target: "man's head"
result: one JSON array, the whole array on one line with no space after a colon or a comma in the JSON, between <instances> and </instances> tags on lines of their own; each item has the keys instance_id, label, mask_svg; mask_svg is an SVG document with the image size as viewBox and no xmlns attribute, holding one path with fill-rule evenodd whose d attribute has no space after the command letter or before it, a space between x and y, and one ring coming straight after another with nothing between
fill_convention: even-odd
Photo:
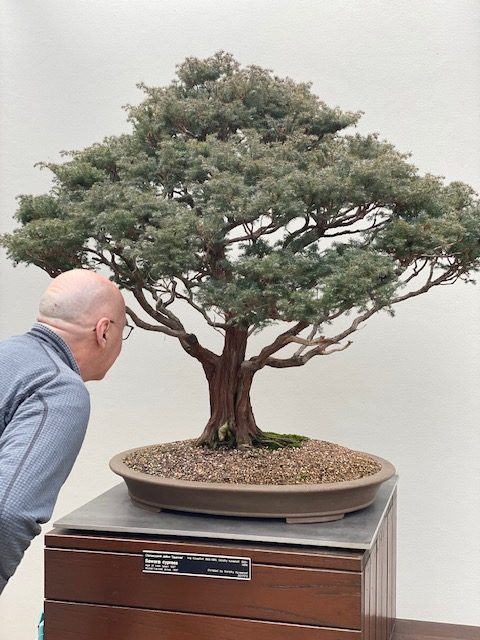
<instances>
[{"instance_id":1,"label":"man's head","mask_svg":"<svg viewBox=\"0 0 480 640\"><path fill-rule=\"evenodd\" d=\"M122 345L122 333L126 323L125 304L123 297L117 287L106 278L89 270L77 269L62 273L52 281L41 298L37 320L46 325L60 335L70 347L80 369L83 380L97 380L103 378L120 353Z\"/></svg>"}]
</instances>

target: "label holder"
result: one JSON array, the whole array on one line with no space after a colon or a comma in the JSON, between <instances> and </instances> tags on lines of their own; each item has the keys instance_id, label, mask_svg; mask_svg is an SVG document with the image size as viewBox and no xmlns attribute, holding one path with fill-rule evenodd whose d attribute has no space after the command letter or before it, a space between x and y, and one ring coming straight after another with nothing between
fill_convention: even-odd
<instances>
[{"instance_id":1,"label":"label holder","mask_svg":"<svg viewBox=\"0 0 480 640\"><path fill-rule=\"evenodd\" d=\"M251 558L242 557L204 554L143 550L143 573L155 573L165 575L175 575L236 580L251 580Z\"/></svg>"}]
</instances>

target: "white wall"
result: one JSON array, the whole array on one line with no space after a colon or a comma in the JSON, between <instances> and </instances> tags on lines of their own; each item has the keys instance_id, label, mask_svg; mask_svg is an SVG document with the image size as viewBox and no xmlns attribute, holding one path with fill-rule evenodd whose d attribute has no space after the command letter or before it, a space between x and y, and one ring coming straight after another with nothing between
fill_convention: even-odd
<instances>
[{"instance_id":1,"label":"white wall","mask_svg":"<svg viewBox=\"0 0 480 640\"><path fill-rule=\"evenodd\" d=\"M129 129L121 105L140 101L137 81L161 85L173 79L175 65L188 55L207 56L220 49L230 51L244 64L256 63L299 81L313 81L313 90L331 105L365 112L360 131L378 131L403 151L411 151L420 170L466 181L480 191L480 82L478 78L480 45L480 4L475 0L330 0L68 0L3 0L1 7L1 180L0 231L12 230L16 194L48 191L50 176L32 166L39 160L58 160L60 149L75 149ZM387 457L395 463L401 478L399 492L398 617L480 626L480 393L479 288L459 284L404 303L393 320L386 315L372 319L349 350L290 371L267 371L259 376L253 393L259 425L280 431L299 431ZM183 353L174 341L136 330L107 380L90 385L93 408L87 439L74 469L60 495L54 518L65 514L118 482L106 465L112 454L129 447L197 435L207 419L206 385L200 367ZM0 640L32 639L37 616L42 606L42 538L36 539L0 601ZM14 269L2 254L0 265L0 338L27 330L35 314L37 300L49 277L34 267Z\"/></svg>"}]
</instances>

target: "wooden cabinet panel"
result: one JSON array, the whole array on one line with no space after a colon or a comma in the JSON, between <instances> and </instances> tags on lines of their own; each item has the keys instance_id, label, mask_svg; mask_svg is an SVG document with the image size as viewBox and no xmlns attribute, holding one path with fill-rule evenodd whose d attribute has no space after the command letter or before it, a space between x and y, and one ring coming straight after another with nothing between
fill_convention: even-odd
<instances>
[{"instance_id":1,"label":"wooden cabinet panel","mask_svg":"<svg viewBox=\"0 0 480 640\"><path fill-rule=\"evenodd\" d=\"M393 634L396 616L395 598L396 572L396 497L394 497L380 527L375 543L366 559L362 582L362 620L363 640L389 640Z\"/></svg>"},{"instance_id":2,"label":"wooden cabinet panel","mask_svg":"<svg viewBox=\"0 0 480 640\"><path fill-rule=\"evenodd\" d=\"M56 530L45 535L46 547L114 552L139 553L145 550L188 553L203 553L207 546L210 554L227 555L248 555L254 563L359 572L363 570L364 551L330 549L300 546L226 542L214 540L203 540L199 544L198 539L184 538L152 538L151 536L119 537L114 534L77 533L65 530Z\"/></svg>"},{"instance_id":3,"label":"wooden cabinet panel","mask_svg":"<svg viewBox=\"0 0 480 640\"><path fill-rule=\"evenodd\" d=\"M46 640L137 640L308 640L361 640L359 631L354 631L258 621L218 616L183 614L183 613L132 608L110 607L94 605L53 602L46 600L45 605L45 636Z\"/></svg>"},{"instance_id":4,"label":"wooden cabinet panel","mask_svg":"<svg viewBox=\"0 0 480 640\"><path fill-rule=\"evenodd\" d=\"M46 550L46 598L50 599L177 611L240 617L262 620L357 629L361 629L361 575L356 573L253 564L251 581L227 580L215 578L143 573L143 555L78 550L74 552L50 548Z\"/></svg>"}]
</instances>

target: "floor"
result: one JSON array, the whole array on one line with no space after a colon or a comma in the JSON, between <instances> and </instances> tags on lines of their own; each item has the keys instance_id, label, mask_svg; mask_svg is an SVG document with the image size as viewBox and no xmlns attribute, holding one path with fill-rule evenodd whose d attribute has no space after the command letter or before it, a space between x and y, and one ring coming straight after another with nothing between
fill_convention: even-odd
<instances>
[{"instance_id":1,"label":"floor","mask_svg":"<svg viewBox=\"0 0 480 640\"><path fill-rule=\"evenodd\" d=\"M445 624L406 620L397 620L394 634L391 640L480 640L480 628L469 626Z\"/></svg>"}]
</instances>

